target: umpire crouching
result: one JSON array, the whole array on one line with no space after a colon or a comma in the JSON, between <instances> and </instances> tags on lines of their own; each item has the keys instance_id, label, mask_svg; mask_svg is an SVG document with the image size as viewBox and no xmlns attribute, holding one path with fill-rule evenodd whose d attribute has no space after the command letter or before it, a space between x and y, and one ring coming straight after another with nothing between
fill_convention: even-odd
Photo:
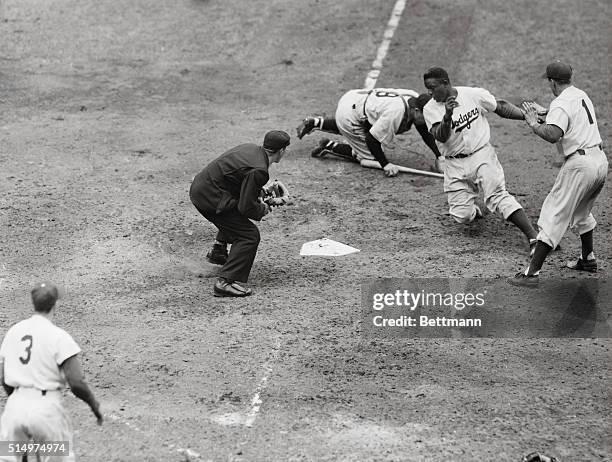
<instances>
[{"instance_id":1,"label":"umpire crouching","mask_svg":"<svg viewBox=\"0 0 612 462\"><path fill-rule=\"evenodd\" d=\"M190 190L190 198L195 207L205 218L216 226L218 231L212 250L207 254L207 258L211 263L223 265L218 280L214 286L214 295L221 297L241 297L250 295L252 291L236 282L247 282L257 251L260 238L258 227L249 220L259 221L270 212L270 206L260 200L261 189L269 180L268 170L271 163L278 163L283 157L290 142L290 137L286 132L276 130L266 133L261 147L255 144L242 144L227 151L208 165L194 178ZM228 256L227 243L232 244Z\"/></svg>"}]
</instances>

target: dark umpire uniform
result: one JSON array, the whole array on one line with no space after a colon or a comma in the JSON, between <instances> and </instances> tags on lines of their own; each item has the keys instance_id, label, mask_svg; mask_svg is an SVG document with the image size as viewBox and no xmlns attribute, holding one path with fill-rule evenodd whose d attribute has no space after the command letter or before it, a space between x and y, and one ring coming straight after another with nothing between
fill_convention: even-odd
<instances>
[{"instance_id":1,"label":"dark umpire uniform","mask_svg":"<svg viewBox=\"0 0 612 462\"><path fill-rule=\"evenodd\" d=\"M259 199L262 187L270 180L268 170L271 163L279 162L290 142L290 136L282 131L271 131L265 135L263 145L243 144L229 150L206 166L194 179L190 189L190 198L195 207L204 217L218 228L217 241L208 255L209 260L223 265L213 292L217 296L245 296L251 294L251 290L240 285L235 282L247 282L257 251L260 240L260 234L257 226L249 220L259 221L270 211L270 207ZM227 243L232 244L228 255L226 249Z\"/></svg>"}]
</instances>

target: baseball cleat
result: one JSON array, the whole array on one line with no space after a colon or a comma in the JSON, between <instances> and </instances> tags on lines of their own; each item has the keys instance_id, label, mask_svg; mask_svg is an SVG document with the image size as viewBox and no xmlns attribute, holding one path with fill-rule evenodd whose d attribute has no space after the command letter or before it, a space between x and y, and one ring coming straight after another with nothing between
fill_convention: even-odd
<instances>
[{"instance_id":1,"label":"baseball cleat","mask_svg":"<svg viewBox=\"0 0 612 462\"><path fill-rule=\"evenodd\" d=\"M525 287L529 287L533 288L538 287L539 283L539 275L525 275L524 272L518 272L514 277L507 278L507 282L512 285L517 286Z\"/></svg>"},{"instance_id":2,"label":"baseball cleat","mask_svg":"<svg viewBox=\"0 0 612 462\"><path fill-rule=\"evenodd\" d=\"M208 252L206 256L207 259L210 263L218 265L223 265L226 263L228 256L227 248L221 245L217 244L213 244L212 250Z\"/></svg>"},{"instance_id":3,"label":"baseball cleat","mask_svg":"<svg viewBox=\"0 0 612 462\"><path fill-rule=\"evenodd\" d=\"M591 260L583 260L582 258L578 258L576 262L567 262L566 267L573 270L589 272L593 273L597 272L597 262L595 259Z\"/></svg>"},{"instance_id":4,"label":"baseball cleat","mask_svg":"<svg viewBox=\"0 0 612 462\"><path fill-rule=\"evenodd\" d=\"M233 281L229 281L221 278L214 284L214 297L243 297L251 295L252 293L251 289L244 287Z\"/></svg>"},{"instance_id":5,"label":"baseball cleat","mask_svg":"<svg viewBox=\"0 0 612 462\"><path fill-rule=\"evenodd\" d=\"M315 128L315 119L310 117L304 119L296 129L298 139L300 139L304 136L312 132Z\"/></svg>"},{"instance_id":6,"label":"baseball cleat","mask_svg":"<svg viewBox=\"0 0 612 462\"><path fill-rule=\"evenodd\" d=\"M322 138L319 142L318 146L314 148L311 152L311 157L318 158L322 157L327 154L331 154L332 153L329 148L328 150L328 145L330 144L330 140L326 138Z\"/></svg>"}]
</instances>

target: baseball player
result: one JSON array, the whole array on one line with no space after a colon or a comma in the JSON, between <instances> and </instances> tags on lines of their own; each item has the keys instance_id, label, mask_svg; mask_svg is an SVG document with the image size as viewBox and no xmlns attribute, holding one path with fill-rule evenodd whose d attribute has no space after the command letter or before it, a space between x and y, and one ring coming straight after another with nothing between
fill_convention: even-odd
<instances>
[{"instance_id":1,"label":"baseball player","mask_svg":"<svg viewBox=\"0 0 612 462\"><path fill-rule=\"evenodd\" d=\"M256 255L260 239L259 229L251 220L259 221L272 210L269 204L260 200L261 189L269 180L268 170L271 163L278 163L283 157L290 142L290 136L284 131L272 130L264 136L263 145L243 144L229 150L206 166L194 179L190 188L190 199L200 214L219 229L212 250L207 254L207 258L211 263L223 265L218 279L213 288L213 295L219 297L242 297L251 295L252 291L237 282L247 282ZM229 255L227 249L228 243L232 243Z\"/></svg>"},{"instance_id":2,"label":"baseball player","mask_svg":"<svg viewBox=\"0 0 612 462\"><path fill-rule=\"evenodd\" d=\"M77 356L81 351L71 336L52 322L59 291L52 283L42 283L35 286L31 292L35 315L12 326L6 334L0 348L0 381L9 396L0 421L0 441L26 442L31 441L38 443L68 441L69 451L67 455L42 457L36 460L74 461L73 434L70 419L62 404L62 392L68 384L74 394L88 404L96 417L98 424L102 424L103 420L99 404L84 379ZM0 460L20 462L23 458L16 456L0 456Z\"/></svg>"},{"instance_id":3,"label":"baseball player","mask_svg":"<svg viewBox=\"0 0 612 462\"><path fill-rule=\"evenodd\" d=\"M386 157L383 148L389 145L397 135L406 132L414 125L426 144L436 156L436 169L440 171L440 153L433 137L427 130L424 120L420 114L415 113L417 93L413 90L380 88L370 90L358 89L347 91L339 100L334 118L311 117L305 118L297 128L297 135L299 139L316 129L336 134L342 135L347 143L341 143L324 138L320 140L319 145L310 153L314 157L320 157L329 154L359 162L363 160L375 160L379 162L385 175L391 177L396 176L399 172L397 165L390 163Z\"/></svg>"},{"instance_id":4,"label":"baseball player","mask_svg":"<svg viewBox=\"0 0 612 462\"><path fill-rule=\"evenodd\" d=\"M445 158L444 181L444 190L447 196L450 214L458 223L468 223L483 214L474 201L482 189L485 204L491 212L497 212L520 229L529 240L531 251L534 248L537 234L520 204L506 189L503 169L490 142L490 128L485 116L486 112L494 112L504 118L525 119L521 109L504 100L497 99L485 89L459 86L453 87L446 71L438 66L428 70L424 75L424 83L431 98L423 107L423 113L428 128L439 144L440 149ZM424 104L425 99L419 99L420 104Z\"/></svg>"},{"instance_id":5,"label":"baseball player","mask_svg":"<svg viewBox=\"0 0 612 462\"><path fill-rule=\"evenodd\" d=\"M536 135L551 143L557 143L558 149L564 154L564 162L552 188L542 206L538 223L539 230L535 251L526 270L517 274L508 280L512 285L537 286L539 273L545 259L551 250L556 247L569 227L581 236L581 253L576 261L568 262L566 266L574 270L592 272L597 272L597 263L593 250L593 232L597 222L590 211L604 186L608 169L608 161L601 146L602 140L598 127L593 103L585 92L572 85L572 70L571 65L557 61L548 65L544 74L555 97L547 111L543 108L546 115L545 123L539 124L538 119L539 106L524 102L525 119Z\"/></svg>"}]
</instances>

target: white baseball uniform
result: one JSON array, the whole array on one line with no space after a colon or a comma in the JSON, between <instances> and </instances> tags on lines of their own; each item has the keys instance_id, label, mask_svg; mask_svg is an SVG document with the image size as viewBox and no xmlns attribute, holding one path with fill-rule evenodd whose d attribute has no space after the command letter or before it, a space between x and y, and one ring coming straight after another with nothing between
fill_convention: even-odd
<instances>
[{"instance_id":1,"label":"white baseball uniform","mask_svg":"<svg viewBox=\"0 0 612 462\"><path fill-rule=\"evenodd\" d=\"M36 442L55 441L69 441L70 454L64 457L56 456L46 459L54 462L65 461L74 461L72 426L69 417L62 404L62 392L67 386L66 379L60 367L63 362L81 351L79 347L69 334L54 324L47 317L35 313L33 316L14 325L7 332L0 348L0 357L4 364L4 382L15 389L8 399L0 421L0 438L4 441L25 441L32 440ZM0 461L21 461L14 457L0 456Z\"/></svg>"},{"instance_id":2,"label":"white baseball uniform","mask_svg":"<svg viewBox=\"0 0 612 462\"><path fill-rule=\"evenodd\" d=\"M351 147L355 158L360 161L364 159L375 160L365 141L367 131L363 123L368 122L371 126L369 133L385 147L388 147L394 138L408 109L407 100L412 97L417 97L418 93L412 90L379 88L371 90L361 89L348 91L339 100L335 115L336 124L340 133Z\"/></svg>"},{"instance_id":3,"label":"white baseball uniform","mask_svg":"<svg viewBox=\"0 0 612 462\"><path fill-rule=\"evenodd\" d=\"M560 242L568 227L580 235L595 229L596 221L591 212L594 203L604 186L608 169L608 161L600 145L602 141L599 131L593 104L585 92L573 86L569 86L551 102L545 124L555 125L563 131L563 136L558 142L565 159L553 186L542 206L538 223L540 229L538 239L555 248Z\"/></svg>"},{"instance_id":4,"label":"white baseball uniform","mask_svg":"<svg viewBox=\"0 0 612 462\"><path fill-rule=\"evenodd\" d=\"M449 212L457 222L465 223L472 221L477 215L475 200L482 189L485 203L490 212L498 212L506 219L521 207L515 198L506 190L504 172L494 149L490 144L490 128L484 114L497 108L497 102L494 96L485 89L468 87L454 87L457 91L456 101L460 104L453 112L450 138L444 143L437 142L440 151L445 157L444 188L449 205ZM446 111L444 103L431 99L422 110L428 129L442 121Z\"/></svg>"}]
</instances>

